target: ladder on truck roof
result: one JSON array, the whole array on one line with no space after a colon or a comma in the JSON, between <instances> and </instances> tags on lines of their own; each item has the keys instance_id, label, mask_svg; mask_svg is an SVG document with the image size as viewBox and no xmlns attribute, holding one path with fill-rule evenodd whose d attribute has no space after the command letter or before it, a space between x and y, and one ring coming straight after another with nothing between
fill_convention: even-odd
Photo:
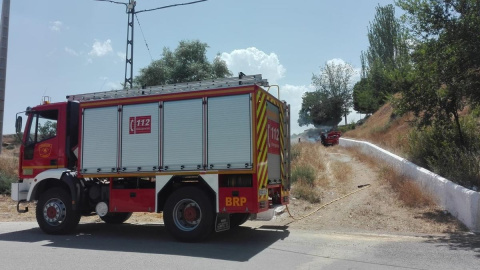
<instances>
[{"instance_id":1,"label":"ladder on truck roof","mask_svg":"<svg viewBox=\"0 0 480 270\"><path fill-rule=\"evenodd\" d=\"M256 85L268 87L269 85L267 79L262 79L262 74L252 75L244 75L242 72L238 77L224 78L220 78L216 79L190 82L174 84L154 86L144 88L128 89L106 91L82 94L69 95L65 98L70 101L84 101L101 100L121 98L142 96L157 95L176 93L208 90L232 87L251 85Z\"/></svg>"}]
</instances>

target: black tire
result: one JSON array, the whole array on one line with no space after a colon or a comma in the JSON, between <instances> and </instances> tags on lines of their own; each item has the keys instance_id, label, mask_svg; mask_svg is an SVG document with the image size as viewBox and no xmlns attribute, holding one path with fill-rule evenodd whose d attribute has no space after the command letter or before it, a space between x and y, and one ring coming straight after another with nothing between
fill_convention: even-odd
<instances>
[{"instance_id":1,"label":"black tire","mask_svg":"<svg viewBox=\"0 0 480 270\"><path fill-rule=\"evenodd\" d=\"M249 213L233 213L235 214L230 214L230 229L233 229L238 227L243 224L249 219L250 215Z\"/></svg>"},{"instance_id":2,"label":"black tire","mask_svg":"<svg viewBox=\"0 0 480 270\"><path fill-rule=\"evenodd\" d=\"M81 216L79 211L74 211L72 208L72 199L70 193L62 188L54 187L41 194L36 207L36 219L41 229L48 234L67 234L72 232L78 224Z\"/></svg>"},{"instance_id":3,"label":"black tire","mask_svg":"<svg viewBox=\"0 0 480 270\"><path fill-rule=\"evenodd\" d=\"M100 217L105 223L112 224L121 224L128 220L132 215L132 212L119 212L117 213L109 213L106 215L102 217Z\"/></svg>"},{"instance_id":4,"label":"black tire","mask_svg":"<svg viewBox=\"0 0 480 270\"><path fill-rule=\"evenodd\" d=\"M164 212L163 216L166 229L178 240L186 242L194 242L203 240L209 236L214 230L215 216L215 211L211 201L207 195L202 189L195 187L184 187L175 191L167 200L164 207Z\"/></svg>"}]
</instances>

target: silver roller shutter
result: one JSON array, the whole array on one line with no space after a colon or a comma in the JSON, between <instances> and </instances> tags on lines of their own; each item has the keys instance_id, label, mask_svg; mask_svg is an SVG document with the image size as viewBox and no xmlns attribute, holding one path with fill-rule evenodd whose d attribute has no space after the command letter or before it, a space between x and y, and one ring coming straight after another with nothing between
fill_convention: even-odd
<instances>
[{"instance_id":1,"label":"silver roller shutter","mask_svg":"<svg viewBox=\"0 0 480 270\"><path fill-rule=\"evenodd\" d=\"M105 173L112 172L112 169L116 170L117 164L117 158L118 134L117 130L118 122L118 110L116 106L112 107L96 108L89 108L84 110L83 121L82 152L82 166L81 171L84 173Z\"/></svg>"},{"instance_id":2,"label":"silver roller shutter","mask_svg":"<svg viewBox=\"0 0 480 270\"><path fill-rule=\"evenodd\" d=\"M132 171L153 171L158 169L159 161L159 103L149 103L147 104L128 105L123 106L122 115L122 161L121 166L123 171L131 172Z\"/></svg>"},{"instance_id":3,"label":"silver roller shutter","mask_svg":"<svg viewBox=\"0 0 480 270\"><path fill-rule=\"evenodd\" d=\"M163 128L164 132L163 151L163 168L166 170L192 170L203 169L202 162L202 153L203 149L202 144L203 140L202 136L203 132L202 99L195 99L191 100L173 101L164 102L163 110L164 119Z\"/></svg>"},{"instance_id":4,"label":"silver roller shutter","mask_svg":"<svg viewBox=\"0 0 480 270\"><path fill-rule=\"evenodd\" d=\"M241 95L220 97L208 98L208 161L207 165L209 169L242 168L251 168L252 160L251 138L252 134L251 129L251 108L250 95Z\"/></svg>"}]
</instances>

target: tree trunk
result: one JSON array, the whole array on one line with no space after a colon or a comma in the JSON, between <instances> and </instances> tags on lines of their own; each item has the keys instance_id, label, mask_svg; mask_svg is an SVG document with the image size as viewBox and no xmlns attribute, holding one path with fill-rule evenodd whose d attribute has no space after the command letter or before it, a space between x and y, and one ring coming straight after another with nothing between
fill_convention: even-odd
<instances>
[{"instance_id":1,"label":"tree trunk","mask_svg":"<svg viewBox=\"0 0 480 270\"><path fill-rule=\"evenodd\" d=\"M453 113L455 121L459 135L460 141L462 146L466 146L465 143L459 120L459 116L457 111L454 111Z\"/></svg>"}]
</instances>

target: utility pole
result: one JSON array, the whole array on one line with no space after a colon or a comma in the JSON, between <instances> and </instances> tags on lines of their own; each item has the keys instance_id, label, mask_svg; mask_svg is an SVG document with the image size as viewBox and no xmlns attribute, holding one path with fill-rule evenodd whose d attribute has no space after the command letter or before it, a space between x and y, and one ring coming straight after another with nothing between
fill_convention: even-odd
<instances>
[{"instance_id":1,"label":"utility pole","mask_svg":"<svg viewBox=\"0 0 480 270\"><path fill-rule=\"evenodd\" d=\"M134 29L134 16L139 13L151 11L173 7L177 6L188 5L208 1L206 0L201 0L178 4L174 4L145 10L135 11L136 2L135 0L131 0L127 3L114 1L110 0L96 0L94 1L108 2L117 4L121 4L126 6L126 13L128 14L127 37L126 55L125 70L125 75L124 88L132 88L133 80L133 61Z\"/></svg>"},{"instance_id":2,"label":"utility pole","mask_svg":"<svg viewBox=\"0 0 480 270\"><path fill-rule=\"evenodd\" d=\"M9 22L10 0L3 0L2 8L0 32L0 155L2 151L3 139L3 128L5 96L6 77L7 63L8 38Z\"/></svg>"},{"instance_id":3,"label":"utility pole","mask_svg":"<svg viewBox=\"0 0 480 270\"><path fill-rule=\"evenodd\" d=\"M124 87L126 88L128 83L131 89L132 88L133 80L133 51L134 29L134 23L135 9L136 1L132 0L129 0L127 7L128 20L127 33L126 59L125 68L125 76ZM130 70L129 77L126 76Z\"/></svg>"}]
</instances>

